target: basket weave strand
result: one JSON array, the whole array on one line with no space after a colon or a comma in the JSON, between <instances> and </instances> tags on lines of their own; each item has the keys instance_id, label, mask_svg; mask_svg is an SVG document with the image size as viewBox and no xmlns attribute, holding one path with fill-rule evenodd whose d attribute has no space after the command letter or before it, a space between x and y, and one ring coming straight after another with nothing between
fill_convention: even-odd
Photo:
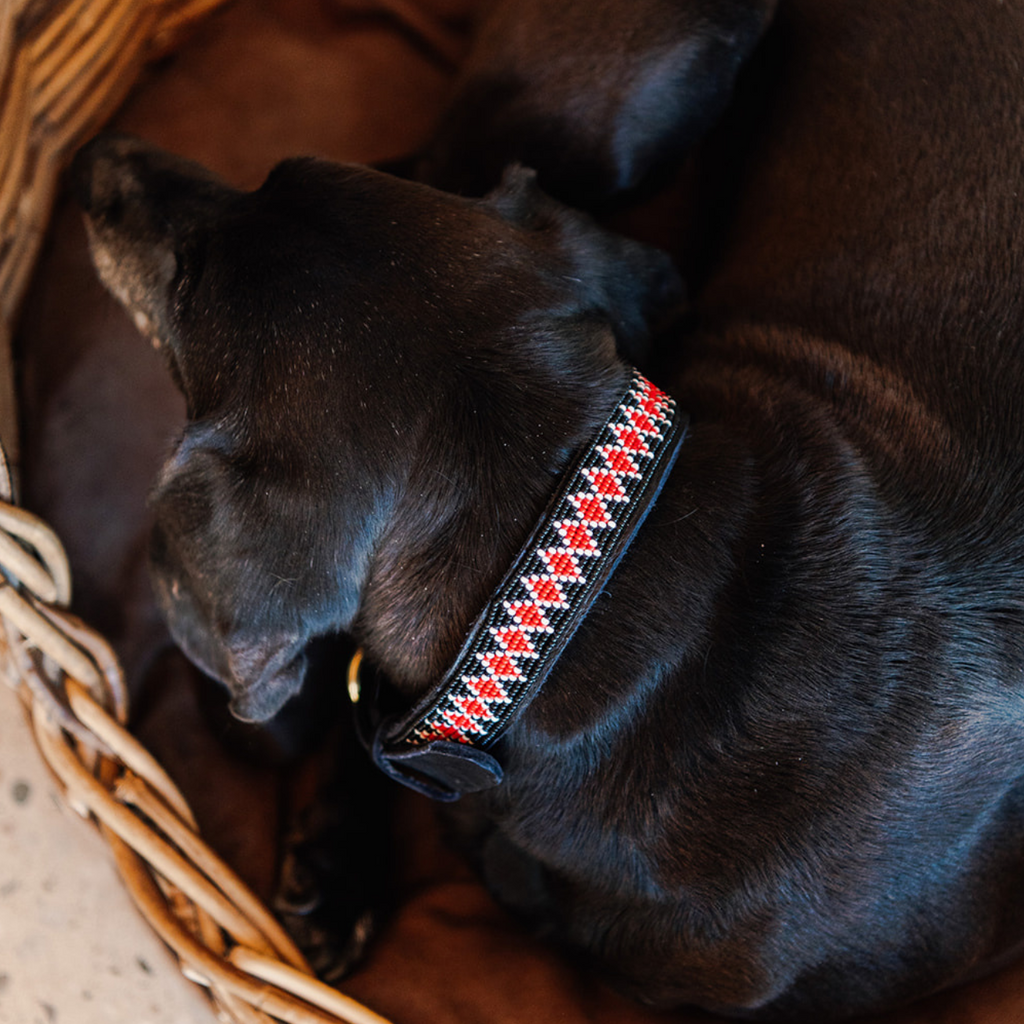
<instances>
[{"instance_id":1,"label":"basket weave strand","mask_svg":"<svg viewBox=\"0 0 1024 1024\"><path fill-rule=\"evenodd\" d=\"M36 705L32 717L38 746L74 805L94 816L114 853L115 862L133 900L163 940L174 950L193 979L210 986L215 1003L217 991L226 991L249 1006L290 1024L336 1024L340 1019L355 1024L388 1024L382 1017L315 979L293 944L234 873L175 815L146 781L117 764L114 785L109 789L82 762L72 742L54 729ZM156 881L157 876L176 888L208 913L231 939L227 956L213 952L185 927ZM148 819L154 809L165 824L171 819L170 838L163 838ZM184 832L189 834L180 853L171 845L174 838L181 840ZM221 888L241 895L236 904L226 900ZM79 692L76 701L91 701L73 681L68 685ZM109 719L103 729L116 734L120 728ZM257 924L237 908L239 903L252 912ZM130 807L142 805L144 816L133 813ZM105 714L94 704L91 716Z\"/></svg>"},{"instance_id":2,"label":"basket weave strand","mask_svg":"<svg viewBox=\"0 0 1024 1024\"><path fill-rule=\"evenodd\" d=\"M48 3L8 0L0 5L0 439L10 454L17 458L16 409L10 353L10 328L42 240L54 199L58 175L70 150L105 122L127 94L145 62L171 49L190 26L225 0L52 0Z\"/></svg>"}]
</instances>

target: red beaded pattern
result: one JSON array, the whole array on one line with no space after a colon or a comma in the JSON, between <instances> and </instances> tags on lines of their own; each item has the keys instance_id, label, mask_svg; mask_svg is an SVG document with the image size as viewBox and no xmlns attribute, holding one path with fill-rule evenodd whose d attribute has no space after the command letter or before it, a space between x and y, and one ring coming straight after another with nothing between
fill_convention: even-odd
<instances>
[{"instance_id":1,"label":"red beaded pattern","mask_svg":"<svg viewBox=\"0 0 1024 1024\"><path fill-rule=\"evenodd\" d=\"M498 734L520 700L535 685L531 669L539 665L561 621L571 619L575 599L586 600L588 575L606 552L611 552L620 524L627 519L631 500L643 490L645 470L654 465L676 411L674 401L634 370L630 388L588 452L580 462L531 548L520 556L517 572L505 582L480 621L474 640L458 659L437 699L406 732L407 742L420 743L443 740L486 746L490 737Z\"/></svg>"}]
</instances>

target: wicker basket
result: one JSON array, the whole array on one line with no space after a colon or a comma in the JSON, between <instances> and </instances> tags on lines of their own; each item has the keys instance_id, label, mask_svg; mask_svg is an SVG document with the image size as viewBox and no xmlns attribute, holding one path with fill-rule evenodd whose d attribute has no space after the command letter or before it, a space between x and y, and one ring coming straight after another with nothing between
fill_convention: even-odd
<instances>
[{"instance_id":1,"label":"wicker basket","mask_svg":"<svg viewBox=\"0 0 1024 1024\"><path fill-rule=\"evenodd\" d=\"M72 807L92 822L105 838L127 891L157 934L175 954L185 976L203 987L220 1019L241 1024L339 1024L388 1024L380 1015L315 979L299 951L262 903L202 839L186 801L154 758L126 731L127 705L121 670L107 642L67 612L71 586L67 558L53 530L17 506L6 451L17 465L16 407L11 358L12 324L44 236L61 171L74 147L105 122L127 95L145 64L176 46L190 27L226 0L0 0L0 671L21 696L40 750ZM983 1024L1022 1019L1024 969L1015 969L998 979L981 982L915 1010L885 1018L894 1024L968 1020ZM460 50L407 0L370 0L402 22L450 66L458 62ZM59 696L78 723L58 730L47 708ZM602 1019L593 1002L581 1005L579 1019ZM509 985L511 1006L517 1007L519 975ZM647 1020L638 1012L623 1010L622 1020ZM498 944L491 948L492 960L512 948ZM569 980L562 1008L576 993Z\"/></svg>"},{"instance_id":2,"label":"wicker basket","mask_svg":"<svg viewBox=\"0 0 1024 1024\"><path fill-rule=\"evenodd\" d=\"M60 541L47 526L14 505L12 477L6 457L0 455L0 639L0 669L24 699L40 749L72 806L92 820L107 840L124 883L141 912L176 955L186 976L204 986L221 1018L245 1024L278 1020L302 1024L381 1023L383 1018L314 979L301 954L264 906L202 840L185 800L150 754L123 727L127 710L121 670L107 643L65 610L70 596L70 572ZM106 120L126 95L144 64L175 46L185 30L224 0L0 0L0 438L8 453L17 453L15 398L10 351L11 325L44 233L60 171L73 148ZM46 711L58 691L80 723L72 730L55 728Z\"/></svg>"}]
</instances>

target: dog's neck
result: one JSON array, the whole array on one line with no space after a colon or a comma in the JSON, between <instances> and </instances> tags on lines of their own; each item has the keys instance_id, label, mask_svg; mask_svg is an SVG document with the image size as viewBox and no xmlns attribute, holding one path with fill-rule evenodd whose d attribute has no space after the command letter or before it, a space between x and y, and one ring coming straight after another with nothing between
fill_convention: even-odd
<instances>
[{"instance_id":1,"label":"dog's neck","mask_svg":"<svg viewBox=\"0 0 1024 1024\"><path fill-rule=\"evenodd\" d=\"M364 701L357 667L350 683L359 685L360 733L378 766L392 777L425 794L447 801L500 783L503 766L488 752L531 704L618 565L667 480L685 433L687 417L679 412L673 399L635 370L606 423L580 449L530 535L476 619L452 665L404 714L383 712L379 686Z\"/></svg>"},{"instance_id":2,"label":"dog's neck","mask_svg":"<svg viewBox=\"0 0 1024 1024\"><path fill-rule=\"evenodd\" d=\"M426 424L412 458L406 484L372 559L355 628L355 634L368 656L399 690L412 697L432 687L456 654L469 628L536 523L575 451L589 440L607 418L629 377L626 367L617 363L580 373L571 384L524 393L513 387L504 392L453 400L460 408L442 410L437 422ZM452 432L451 423L463 424L462 431Z\"/></svg>"}]
</instances>

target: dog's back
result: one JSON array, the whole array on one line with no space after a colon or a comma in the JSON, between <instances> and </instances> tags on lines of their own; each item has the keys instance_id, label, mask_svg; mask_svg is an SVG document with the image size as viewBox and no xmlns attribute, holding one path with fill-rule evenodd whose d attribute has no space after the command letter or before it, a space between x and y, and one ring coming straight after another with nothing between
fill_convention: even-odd
<instances>
[{"instance_id":1,"label":"dog's back","mask_svg":"<svg viewBox=\"0 0 1024 1024\"><path fill-rule=\"evenodd\" d=\"M774 49L774 81L759 110L749 149L738 153L738 198L720 244L723 255L700 299L702 314L717 326L727 321L785 325L841 346L912 383L917 400L965 443L980 446L981 461L1003 437L1007 454L1022 452L1019 394L1024 297L1019 286L1024 249L1024 217L1021 206L1024 82L1019 62L1024 45L1024 14L1018 5L957 0L902 0L898 2L797 2L782 3L767 46Z\"/></svg>"},{"instance_id":2,"label":"dog's back","mask_svg":"<svg viewBox=\"0 0 1024 1024\"><path fill-rule=\"evenodd\" d=\"M866 1011L984 968L1021 937L1024 784L1024 517L1018 492L1024 464L1024 227L1019 194L1024 143L1024 9L1011 4L784 1L724 131L707 148L734 161L724 181L715 162L709 194L722 209L694 298L695 333L661 340L678 348L670 389L694 420L673 481L609 590L614 600L595 610L570 653L559 696L541 695L536 719L563 743L611 726L603 696L581 697L594 678L669 677L672 683L615 712L631 768L619 789L570 781L554 805L575 796L609 827L626 822L648 838L630 854L662 897L649 903L648 933L678 935L677 959L656 957L637 932L637 891L599 902L565 893L573 938L605 949L649 996L717 1002L726 991L748 1011L786 1018ZM595 865L622 852L605 834L576 832L559 822ZM643 621L613 649L617 616L642 607Z\"/></svg>"}]
</instances>

